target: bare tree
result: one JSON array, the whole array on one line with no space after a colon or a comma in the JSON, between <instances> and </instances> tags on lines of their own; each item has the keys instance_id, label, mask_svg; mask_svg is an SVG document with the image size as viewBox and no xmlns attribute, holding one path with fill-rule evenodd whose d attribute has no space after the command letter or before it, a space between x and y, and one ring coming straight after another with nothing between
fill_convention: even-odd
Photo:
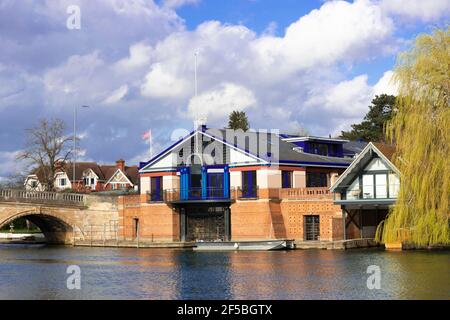
<instances>
[{"instance_id":1,"label":"bare tree","mask_svg":"<svg viewBox=\"0 0 450 320\"><path fill-rule=\"evenodd\" d=\"M26 142L24 151L19 154L18 159L28 161L32 167L40 171L40 179L44 180L40 182L49 190L54 190L55 182L55 174L58 168L69 158L71 151L68 145L74 139L64 134L66 126L63 120L59 119L41 119L35 127L26 130Z\"/></svg>"},{"instance_id":2,"label":"bare tree","mask_svg":"<svg viewBox=\"0 0 450 320\"><path fill-rule=\"evenodd\" d=\"M24 187L24 182L26 178L26 175L22 172L17 172L10 174L0 181L0 189L23 189Z\"/></svg>"}]
</instances>

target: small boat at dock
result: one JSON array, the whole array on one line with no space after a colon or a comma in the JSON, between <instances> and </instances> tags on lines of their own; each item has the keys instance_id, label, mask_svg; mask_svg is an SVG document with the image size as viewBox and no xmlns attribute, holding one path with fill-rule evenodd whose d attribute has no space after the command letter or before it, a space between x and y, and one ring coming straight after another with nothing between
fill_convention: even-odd
<instances>
[{"instance_id":1,"label":"small boat at dock","mask_svg":"<svg viewBox=\"0 0 450 320\"><path fill-rule=\"evenodd\" d=\"M216 242L196 242L196 246L192 249L195 251L262 251L285 250L295 249L294 240L263 240L261 241L238 241Z\"/></svg>"}]
</instances>

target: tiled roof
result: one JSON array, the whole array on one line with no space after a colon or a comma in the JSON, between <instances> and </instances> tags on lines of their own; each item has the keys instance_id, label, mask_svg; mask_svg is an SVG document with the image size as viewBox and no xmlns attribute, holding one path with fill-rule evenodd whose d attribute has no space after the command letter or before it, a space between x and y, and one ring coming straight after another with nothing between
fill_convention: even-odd
<instances>
[{"instance_id":1,"label":"tiled roof","mask_svg":"<svg viewBox=\"0 0 450 320\"><path fill-rule=\"evenodd\" d=\"M80 182L83 178L83 173L87 170L91 169L98 177L100 181L108 181L114 174L119 168L115 165L100 165L94 162L77 162L75 165L75 179ZM138 170L138 166L125 166L125 174L132 183L136 185L139 181ZM72 181L73 177L73 164L69 162L64 164L58 171L61 172L65 172L70 180ZM44 171L41 167L32 171L31 174L37 175L39 180L42 181L44 176Z\"/></svg>"},{"instance_id":2,"label":"tiled roof","mask_svg":"<svg viewBox=\"0 0 450 320\"><path fill-rule=\"evenodd\" d=\"M395 146L391 144L380 143L378 142L374 142L373 145L388 159L392 162L394 154L395 154L396 150Z\"/></svg>"}]
</instances>

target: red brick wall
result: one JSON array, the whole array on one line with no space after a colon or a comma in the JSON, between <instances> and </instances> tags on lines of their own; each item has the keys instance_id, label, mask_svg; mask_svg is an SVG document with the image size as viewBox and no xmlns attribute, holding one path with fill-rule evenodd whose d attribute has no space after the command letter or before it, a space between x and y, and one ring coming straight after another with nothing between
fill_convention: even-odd
<instances>
[{"instance_id":1,"label":"red brick wall","mask_svg":"<svg viewBox=\"0 0 450 320\"><path fill-rule=\"evenodd\" d=\"M331 199L325 200L313 200L303 201L299 200L285 201L271 201L267 200L251 201L239 201L231 205L231 220L232 240L264 239L287 238L299 240L304 240L304 216L311 215L319 215L320 219L320 240L337 240L342 239L342 225L340 215L340 207L333 204Z\"/></svg>"},{"instance_id":2,"label":"red brick wall","mask_svg":"<svg viewBox=\"0 0 450 320\"><path fill-rule=\"evenodd\" d=\"M135 218L139 219L139 238L143 241L166 241L171 242L180 240L179 227L179 214L167 205L162 203L160 204L148 204L142 203L142 196L128 196L120 197L119 204L119 231L120 237L126 240L133 240L134 233Z\"/></svg>"}]
</instances>

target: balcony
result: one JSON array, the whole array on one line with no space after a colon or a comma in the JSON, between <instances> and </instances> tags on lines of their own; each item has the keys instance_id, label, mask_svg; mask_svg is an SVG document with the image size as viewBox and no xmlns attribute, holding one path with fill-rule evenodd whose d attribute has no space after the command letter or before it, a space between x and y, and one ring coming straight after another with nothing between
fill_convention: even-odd
<instances>
[{"instance_id":1,"label":"balcony","mask_svg":"<svg viewBox=\"0 0 450 320\"><path fill-rule=\"evenodd\" d=\"M320 199L333 199L333 195L330 191L328 187L307 187L303 188L279 189L279 198L285 200L299 200Z\"/></svg>"},{"instance_id":2,"label":"balcony","mask_svg":"<svg viewBox=\"0 0 450 320\"><path fill-rule=\"evenodd\" d=\"M231 193L227 193L223 188L207 188L203 190L202 188L191 188L187 190L177 189L169 189L165 190L161 193L151 193L151 192L147 194L147 202L151 203L155 203L162 202L168 203L184 201L209 201L218 200L216 201L225 200L232 200Z\"/></svg>"},{"instance_id":3,"label":"balcony","mask_svg":"<svg viewBox=\"0 0 450 320\"><path fill-rule=\"evenodd\" d=\"M279 189L260 189L257 187L254 188L231 188L229 192L230 193L224 192L223 188L207 188L205 191L200 188L192 188L188 190L174 189L164 190L163 192L154 194L150 193L147 194L147 203L168 203L188 201L238 201L263 199L284 200L303 200L326 199L333 199L333 195L327 187L307 188Z\"/></svg>"}]
</instances>

